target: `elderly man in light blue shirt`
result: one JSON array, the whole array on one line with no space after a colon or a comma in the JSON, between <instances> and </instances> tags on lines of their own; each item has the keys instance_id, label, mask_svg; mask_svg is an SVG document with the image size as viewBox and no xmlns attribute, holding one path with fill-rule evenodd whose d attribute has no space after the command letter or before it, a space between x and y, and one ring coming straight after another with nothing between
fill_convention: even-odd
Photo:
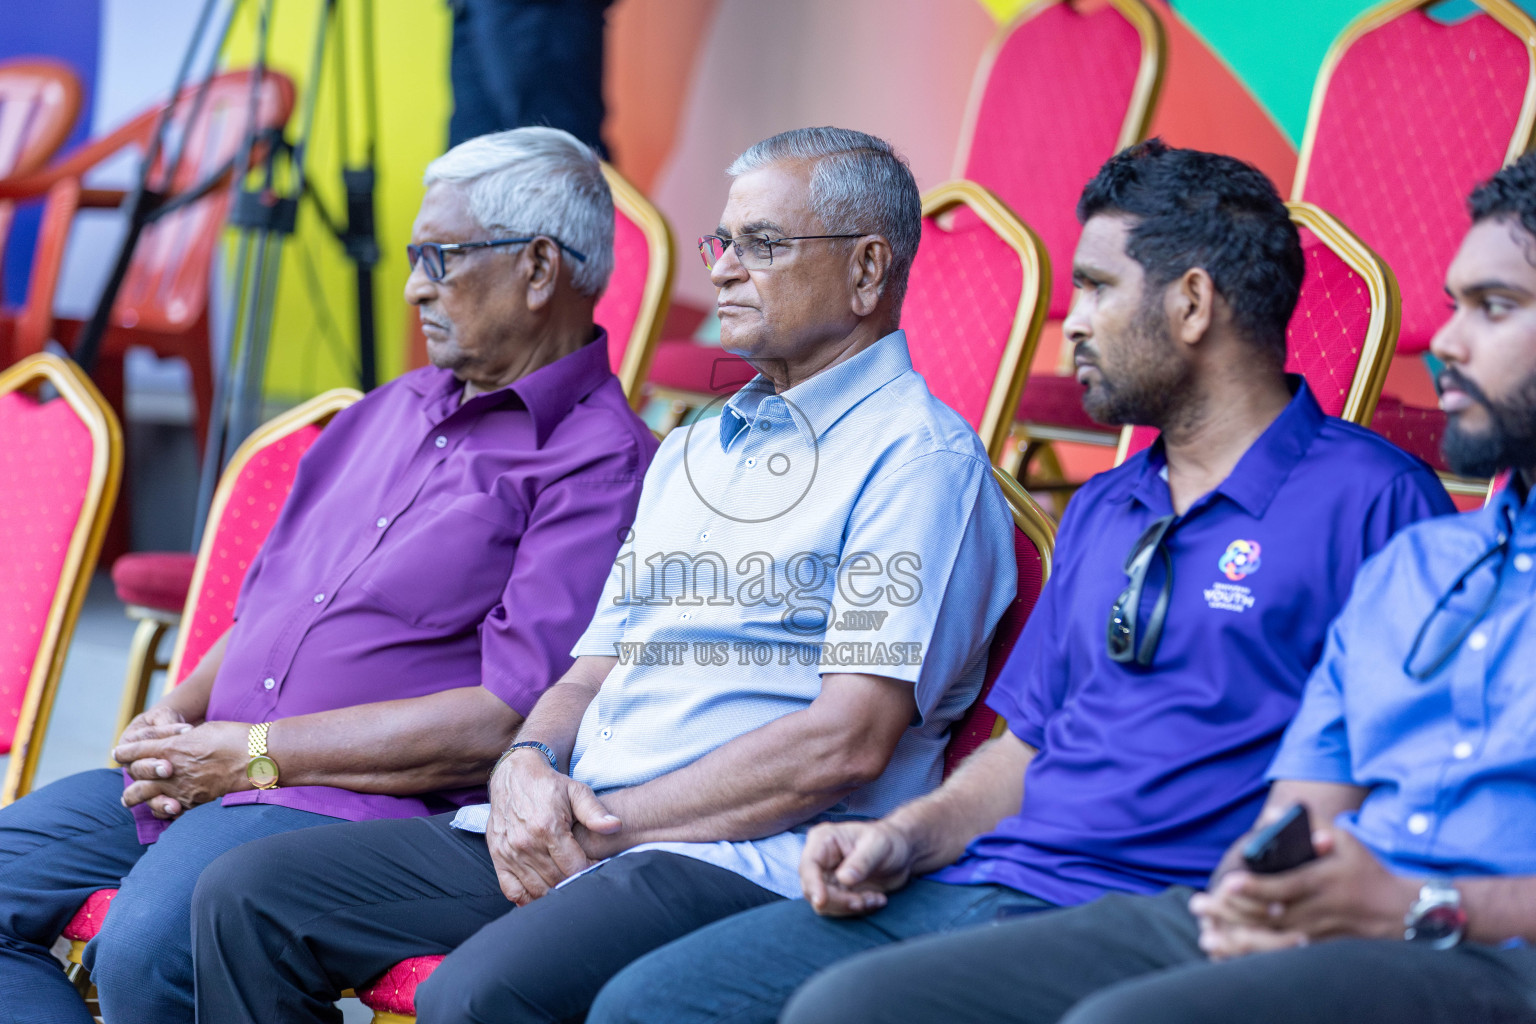
<instances>
[{"instance_id":1,"label":"elderly man in light blue shirt","mask_svg":"<svg viewBox=\"0 0 1536 1024\"><path fill-rule=\"evenodd\" d=\"M1011 520L978 437L914 372L898 313L920 232L920 198L909 170L885 142L857 132L822 127L789 132L756 145L731 166L732 187L720 227L699 244L717 291L722 343L761 371L713 416L669 436L648 471L640 505L570 671L541 698L491 779L491 804L428 819L315 829L285 845L253 844L246 856L219 860L201 886L195 914L199 1013L220 1021L328 1021L327 1002L411 955L450 954L417 994L417 1014L435 1022L580 1018L603 983L633 959L715 919L798 893L797 868L805 831L817 820L879 816L938 784L948 730L978 695L992 631L1016 591Z\"/></svg>"}]
</instances>

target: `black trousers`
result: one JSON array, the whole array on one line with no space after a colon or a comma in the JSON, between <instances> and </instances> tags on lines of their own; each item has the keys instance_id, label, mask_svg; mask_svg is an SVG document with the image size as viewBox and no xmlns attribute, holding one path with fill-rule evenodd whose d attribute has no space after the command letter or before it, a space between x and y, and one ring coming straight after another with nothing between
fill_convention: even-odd
<instances>
[{"instance_id":1,"label":"black trousers","mask_svg":"<svg viewBox=\"0 0 1536 1024\"><path fill-rule=\"evenodd\" d=\"M447 813L431 818L345 823L249 843L213 862L200 877L192 904L197 1019L205 1024L288 1024L342 1020L333 1004L343 989L362 986L399 961L413 956L450 954L416 993L419 1024L580 1020L605 981L637 957L714 920L782 898L727 870L672 853L644 852L619 856L527 906L515 907L500 892L483 835L451 830Z\"/></svg>"},{"instance_id":2,"label":"black trousers","mask_svg":"<svg viewBox=\"0 0 1536 1024\"><path fill-rule=\"evenodd\" d=\"M602 93L605 13L611 0L455 0L450 71L454 103L449 129L449 147L482 134L533 125L543 125L563 129L605 154L600 133L605 111Z\"/></svg>"},{"instance_id":3,"label":"black trousers","mask_svg":"<svg viewBox=\"0 0 1536 1024\"><path fill-rule=\"evenodd\" d=\"M825 971L801 987L785 1008L780 1024L857 1024L924 1021L1096 1024L1529 1024L1536 1021L1536 951L1467 946L1443 952L1400 941L1343 940L1212 964L1197 948L1197 925L1185 906L1190 890L1175 889L1156 897L1109 896L1082 907L1044 912L903 943L855 957Z\"/></svg>"}]
</instances>

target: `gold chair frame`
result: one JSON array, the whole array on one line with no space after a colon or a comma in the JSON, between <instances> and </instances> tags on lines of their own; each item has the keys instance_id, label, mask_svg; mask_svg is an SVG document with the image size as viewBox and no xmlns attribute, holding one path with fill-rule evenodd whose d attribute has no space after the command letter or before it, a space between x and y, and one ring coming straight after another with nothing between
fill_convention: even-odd
<instances>
[{"instance_id":1,"label":"gold chair frame","mask_svg":"<svg viewBox=\"0 0 1536 1024\"><path fill-rule=\"evenodd\" d=\"M1299 200L1285 203L1292 221L1300 228L1307 228L1364 281L1370 298L1371 308L1360 354L1340 418L1367 428L1373 417L1394 353L1401 322L1401 294L1396 278L1388 265L1363 241L1335 217L1313 204ZM1133 427L1125 426L1118 436L1115 465L1121 465L1128 456Z\"/></svg>"},{"instance_id":2,"label":"gold chair frame","mask_svg":"<svg viewBox=\"0 0 1536 1024\"><path fill-rule=\"evenodd\" d=\"M1054 550L1057 528L1055 521L1029 494L1016 478L1003 469L994 466L993 475L1002 490L1016 525L1034 545L1042 560L1042 589L1049 580L1053 571ZM1007 725L1004 717L998 714L990 738L995 739L1006 731Z\"/></svg>"},{"instance_id":3,"label":"gold chair frame","mask_svg":"<svg viewBox=\"0 0 1536 1024\"><path fill-rule=\"evenodd\" d=\"M615 207L642 230L648 245L648 268L639 311L617 374L632 408L639 409L644 401L643 386L662 331L670 301L675 257L675 241L669 224L660 211L613 167L604 161L602 170L611 190Z\"/></svg>"},{"instance_id":4,"label":"gold chair frame","mask_svg":"<svg viewBox=\"0 0 1536 1024\"><path fill-rule=\"evenodd\" d=\"M0 395L45 383L52 386L89 431L93 452L84 499L71 535L28 682L0 798L0 807L26 794L34 781L69 645L95 567L120 486L123 462L123 433L114 412L88 377L75 365L49 353L30 355L0 373Z\"/></svg>"},{"instance_id":5,"label":"gold chair frame","mask_svg":"<svg viewBox=\"0 0 1536 1024\"><path fill-rule=\"evenodd\" d=\"M1166 31L1158 15L1142 0L1106 0L1107 4L1134 26L1141 38L1142 53L1133 89L1116 145L1117 151L1146 138L1162 87L1167 63L1168 45ZM1036 0L1029 4L1011 21L995 32L977 66L968 100L953 170L954 177L962 177L973 146L981 104L987 83L1000 51L1014 32L1049 8L1063 4L1072 6L1076 0Z\"/></svg>"},{"instance_id":6,"label":"gold chair frame","mask_svg":"<svg viewBox=\"0 0 1536 1024\"><path fill-rule=\"evenodd\" d=\"M323 393L267 421L242 442L222 472L212 501L182 615L172 617L151 609L129 606L128 614L141 620L135 633L114 739L121 734L130 720L146 708L152 676L161 669L167 672L164 691L174 686L187 645L187 631L179 631L169 659L160 663L154 656L166 631L184 621L195 605L203 585L220 523L237 479L249 461L270 444L309 425L327 423L335 414L363 397L355 388L336 388Z\"/></svg>"},{"instance_id":7,"label":"gold chair frame","mask_svg":"<svg viewBox=\"0 0 1536 1024\"><path fill-rule=\"evenodd\" d=\"M1350 47L1366 34L1411 11L1433 6L1443 0L1389 0L1361 13L1345 27L1329 46L1315 81L1291 192L1293 201L1302 201L1316 143L1323 108L1331 78ZM1525 46L1528 64L1527 84L1515 128L1506 151L1504 162L1506 167L1530 148L1536 123L1536 20L1510 0L1470 0L1473 4L1521 40ZM1450 493L1474 497L1487 493L1489 481L1463 477L1449 473L1439 473L1442 482Z\"/></svg>"},{"instance_id":8,"label":"gold chair frame","mask_svg":"<svg viewBox=\"0 0 1536 1024\"><path fill-rule=\"evenodd\" d=\"M1138 30L1142 45L1141 63L1116 146L1116 153L1146 138L1160 97L1168 60L1167 32L1160 17L1142 0L1106 0L1116 10ZM1018 448L1018 472L1025 472L1037 451L1043 447L1054 466L1048 443L1061 442L1106 446L1115 445L1119 436L1113 430L1098 431L1015 419L1011 427L1011 436ZM970 97L955 166L963 169L969 157L986 82L1000 49L1015 30L1050 7L1075 0L1035 0L1011 22L997 32L979 64ZM1075 490L1076 484L1053 480L1039 482L1042 487L1053 490Z\"/></svg>"},{"instance_id":9,"label":"gold chair frame","mask_svg":"<svg viewBox=\"0 0 1536 1024\"><path fill-rule=\"evenodd\" d=\"M1012 420L1046 316L1051 283L1050 259L1041 240L998 196L975 182L958 178L935 187L922 197L922 216L936 218L963 205L971 210L1020 257L1021 265L1020 296L978 430L979 435L995 466L1006 449ZM673 403L674 409L667 429L677 424L688 410L706 406L718 397L654 387L653 396Z\"/></svg>"}]
</instances>

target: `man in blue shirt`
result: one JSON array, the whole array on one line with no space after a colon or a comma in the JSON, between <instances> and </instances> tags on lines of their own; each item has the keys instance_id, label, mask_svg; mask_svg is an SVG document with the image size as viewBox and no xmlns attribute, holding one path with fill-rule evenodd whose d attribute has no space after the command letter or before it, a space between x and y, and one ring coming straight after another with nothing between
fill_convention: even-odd
<instances>
[{"instance_id":1,"label":"man in blue shirt","mask_svg":"<svg viewBox=\"0 0 1536 1024\"><path fill-rule=\"evenodd\" d=\"M979 437L914 372L898 316L921 231L920 197L910 171L886 142L855 131L812 127L769 138L738 158L721 226L699 244L718 294L723 343L762 371L720 411L668 436L646 476L638 511L568 672L538 700L490 779L490 803L431 818L312 829L310 841L250 846L247 856L219 858L201 878L193 906L198 1017L217 1023L331 1021L340 989L364 985L406 957L448 954L416 996L424 1022L579 1019L604 981L634 958L707 922L797 894L800 856L811 822L880 816L939 784L946 735L981 690L991 632L1016 592L1012 521ZM851 634L838 626L861 617L878 627Z\"/></svg>"},{"instance_id":2,"label":"man in blue shirt","mask_svg":"<svg viewBox=\"0 0 1536 1024\"><path fill-rule=\"evenodd\" d=\"M1437 380L1449 422L1443 450L1454 469L1476 477L1512 469L1511 483L1483 511L1414 524L1362 568L1268 774L1273 783L1259 827L1278 819L1297 803L1310 809L1316 860L1263 876L1240 868L1243 841L1233 845L1208 894L1176 889L1157 897L1107 897L1087 906L909 945L897 955L873 954L827 972L799 992L783 1018L790 1024L921 1019L941 1004L944 1020L1080 1024L1278 1024L1321 1020L1368 1024L1532 1024L1536 1017L1536 855L1536 398L1536 156L1527 155L1472 194L1473 223L1446 276L1454 312L1431 346L1445 367Z\"/></svg>"},{"instance_id":3,"label":"man in blue shirt","mask_svg":"<svg viewBox=\"0 0 1536 1024\"><path fill-rule=\"evenodd\" d=\"M1228 157L1171 149L1154 140L1114 156L1085 190L1078 208L1084 228L1073 266L1077 297L1067 323L1087 409L1102 422L1151 424L1164 433L1150 451L1089 482L1069 505L1058 536L1056 570L989 698L1010 729L976 753L942 788L878 821L826 824L812 830L800 870L807 901L760 908L708 927L637 962L606 986L590 1021L773 1021L795 987L838 960L945 930L986 937L998 916L1084 903L1109 892L1148 893L1204 883L1225 848L1251 824L1264 798L1264 772L1361 563L1406 524L1452 508L1429 469L1369 432L1323 415L1304 383L1283 374L1285 335L1303 273L1298 236L1274 187L1257 171ZM954 965L907 962L911 988L950 980L972 990L997 958ZM911 999L898 1009L905 1019L940 1019L944 1011ZM859 988L836 1011L873 999L889 1009L902 1001Z\"/></svg>"}]
</instances>

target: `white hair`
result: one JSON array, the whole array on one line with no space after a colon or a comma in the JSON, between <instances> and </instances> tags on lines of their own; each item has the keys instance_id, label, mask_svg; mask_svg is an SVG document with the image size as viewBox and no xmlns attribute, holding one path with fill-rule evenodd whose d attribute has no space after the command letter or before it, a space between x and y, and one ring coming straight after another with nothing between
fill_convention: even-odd
<instances>
[{"instance_id":1,"label":"white hair","mask_svg":"<svg viewBox=\"0 0 1536 1024\"><path fill-rule=\"evenodd\" d=\"M573 286L584 295L600 295L607 285L613 266L614 210L612 196L596 153L569 133L549 127L526 127L475 137L456 146L427 165L423 184L449 183L463 189L471 215L487 230L512 236L542 235L551 237L586 256L583 262L562 251L562 258L571 262Z\"/></svg>"},{"instance_id":2,"label":"white hair","mask_svg":"<svg viewBox=\"0 0 1536 1024\"><path fill-rule=\"evenodd\" d=\"M892 261L889 280L898 308L905 293L908 275L921 238L921 197L906 161L884 140L859 131L830 127L808 127L784 132L753 145L730 165L726 173L733 178L779 161L813 161L809 196L812 208L828 234L880 234L892 248Z\"/></svg>"}]
</instances>

